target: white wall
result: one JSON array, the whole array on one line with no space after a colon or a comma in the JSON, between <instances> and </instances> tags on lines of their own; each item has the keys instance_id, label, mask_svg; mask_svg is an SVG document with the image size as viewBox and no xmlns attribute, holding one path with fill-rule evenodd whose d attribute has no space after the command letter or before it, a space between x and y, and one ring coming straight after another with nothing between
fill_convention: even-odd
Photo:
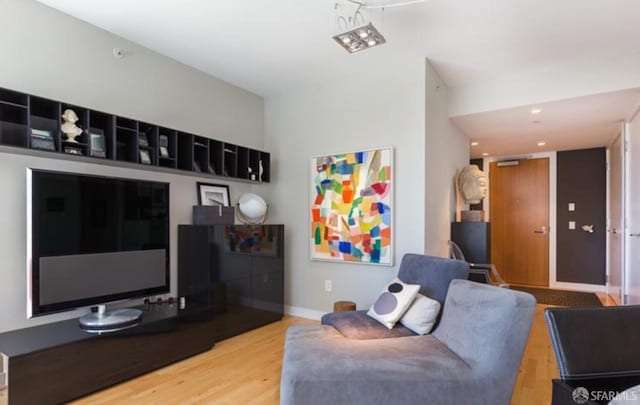
<instances>
[{"instance_id":1,"label":"white wall","mask_svg":"<svg viewBox=\"0 0 640 405\"><path fill-rule=\"evenodd\" d=\"M449 90L428 61L426 62L426 193L425 250L427 254L448 257L448 241L450 237L450 223L456 219L457 196L454 181L458 171L463 167L469 164L469 140L449 119L448 112Z\"/></svg>"},{"instance_id":2,"label":"white wall","mask_svg":"<svg viewBox=\"0 0 640 405\"><path fill-rule=\"evenodd\" d=\"M263 141L263 103L261 97L216 79L208 75L55 10L31 0L0 0L0 86L173 128L260 149ZM122 60L114 58L111 51L116 46L128 53Z\"/></svg>"},{"instance_id":3,"label":"white wall","mask_svg":"<svg viewBox=\"0 0 640 405\"><path fill-rule=\"evenodd\" d=\"M270 221L286 225L286 303L294 308L292 313L311 316L330 311L335 300L346 299L355 301L360 309L370 306L386 283L397 274L397 269L404 252L424 252L424 186L425 182L424 91L424 59L419 57L398 57L393 66L378 64L373 59L384 53L382 47L379 54L375 49L367 55L344 55L353 59L354 69L321 88L311 87L287 94L265 99L265 145L267 149L278 150L277 158L272 163L272 183L267 189L270 202ZM316 262L309 260L309 161L313 156L393 145L395 149L395 263L394 267ZM324 282L327 278L333 281L333 293L324 292ZM357 65L361 63L364 76L358 73Z\"/></svg>"},{"instance_id":4,"label":"white wall","mask_svg":"<svg viewBox=\"0 0 640 405\"><path fill-rule=\"evenodd\" d=\"M29 0L0 0L0 55L0 86L76 104L252 147L263 148L263 102L261 97L230 85L94 27ZM31 167L171 182L171 270L172 292L176 292L177 224L191 222L191 205L196 202L196 184L197 178L90 164L0 153L0 184L3 188L0 204L0 332L7 330L78 316L78 311L26 320L26 168ZM253 187L245 183L232 183L231 188L232 200ZM118 61L110 55L114 45L124 49L130 55Z\"/></svg>"}]
</instances>

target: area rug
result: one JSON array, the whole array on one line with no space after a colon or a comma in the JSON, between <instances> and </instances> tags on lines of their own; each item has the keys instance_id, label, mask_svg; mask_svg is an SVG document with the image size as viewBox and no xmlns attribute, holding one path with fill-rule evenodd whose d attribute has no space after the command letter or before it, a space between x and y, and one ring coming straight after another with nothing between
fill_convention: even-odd
<instances>
[{"instance_id":1,"label":"area rug","mask_svg":"<svg viewBox=\"0 0 640 405\"><path fill-rule=\"evenodd\" d=\"M548 289L529 287L512 286L509 288L532 294L536 299L538 304L552 305L570 307L587 307L602 306L601 302L595 293L589 293L559 290Z\"/></svg>"}]
</instances>

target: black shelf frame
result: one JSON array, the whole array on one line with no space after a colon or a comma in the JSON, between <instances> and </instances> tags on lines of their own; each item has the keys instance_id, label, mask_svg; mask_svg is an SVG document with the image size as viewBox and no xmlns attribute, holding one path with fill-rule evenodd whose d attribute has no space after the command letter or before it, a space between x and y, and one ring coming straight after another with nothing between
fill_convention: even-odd
<instances>
[{"instance_id":1,"label":"black shelf frame","mask_svg":"<svg viewBox=\"0 0 640 405\"><path fill-rule=\"evenodd\" d=\"M70 160L77 159L92 163L131 167L143 170L157 170L198 177L212 177L254 182L270 182L270 153L190 133L181 131L68 103L7 89L0 87L0 152L27 154ZM65 136L61 131L62 115L66 109L73 109L80 120L76 123L83 131L75 143L67 142ZM31 148L31 129L51 131L56 149L52 151ZM105 137L105 157L91 156L88 133L98 129ZM161 153L161 137L167 137L167 157ZM149 154L151 162L147 164L141 162L140 155L143 150ZM65 147L73 147L81 151L81 155L65 153ZM139 137L143 133L147 136L148 146L140 145Z\"/></svg>"}]
</instances>

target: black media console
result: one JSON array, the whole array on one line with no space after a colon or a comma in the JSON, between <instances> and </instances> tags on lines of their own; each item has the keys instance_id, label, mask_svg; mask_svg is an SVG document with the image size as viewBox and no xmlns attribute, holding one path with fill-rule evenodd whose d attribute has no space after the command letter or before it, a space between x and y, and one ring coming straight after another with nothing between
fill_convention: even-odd
<instances>
[{"instance_id":1,"label":"black media console","mask_svg":"<svg viewBox=\"0 0 640 405\"><path fill-rule=\"evenodd\" d=\"M241 225L189 226L179 226L179 295L186 298L186 310L179 310L176 304L152 304L137 308L144 310L140 324L122 331L100 335L89 333L80 329L77 318L0 334L0 351L8 361L8 405L41 405L62 403L91 393L211 349L215 342L281 319L283 315L284 287L284 225L267 225L247 226Z\"/></svg>"},{"instance_id":2,"label":"black media console","mask_svg":"<svg viewBox=\"0 0 640 405\"><path fill-rule=\"evenodd\" d=\"M144 310L141 323L134 327L118 332L101 335L89 333L81 330L77 319L73 319L4 333L0 334L0 350L8 359L8 405L51 404L62 403L134 377L208 350L213 346L216 339L215 322L204 317L180 316L177 305L155 304L138 308Z\"/></svg>"}]
</instances>

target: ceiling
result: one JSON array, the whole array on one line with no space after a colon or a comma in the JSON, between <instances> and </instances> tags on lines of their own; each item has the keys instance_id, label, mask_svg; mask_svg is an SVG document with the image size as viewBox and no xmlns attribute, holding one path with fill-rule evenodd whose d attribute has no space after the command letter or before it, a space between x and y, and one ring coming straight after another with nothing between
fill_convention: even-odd
<instances>
[{"instance_id":1,"label":"ceiling","mask_svg":"<svg viewBox=\"0 0 640 405\"><path fill-rule=\"evenodd\" d=\"M371 63L392 65L397 55L414 54L429 58L445 82L450 86L476 82L527 69L540 68L575 60L586 60L640 51L640 25L636 22L640 13L640 0L435 0L386 10L383 32L388 41L384 46L350 56L331 39L334 29L334 0L183 0L179 2L166 0L38 0L43 3L260 95L267 96L313 81L320 83L339 74L363 70Z\"/></svg>"},{"instance_id":2,"label":"ceiling","mask_svg":"<svg viewBox=\"0 0 640 405\"><path fill-rule=\"evenodd\" d=\"M333 41L335 23L334 0L183 0L179 2L166 0L37 0L43 3L195 68L260 95L267 97L313 84L322 85L341 75L365 74L372 67L393 74L395 64L428 58L449 87L454 87L498 80L503 76L551 70L555 66L619 57L640 51L639 0L428 0L423 3L386 9L382 30L388 44L350 56ZM538 124L531 124L530 106L457 117L453 119L457 126L481 144L471 149L475 157L486 151L492 155L527 153L534 151L572 149L605 145L617 131L617 122L627 117L638 104L638 90L630 90L543 104ZM537 147L538 141L547 141L545 147Z\"/></svg>"},{"instance_id":3,"label":"ceiling","mask_svg":"<svg viewBox=\"0 0 640 405\"><path fill-rule=\"evenodd\" d=\"M471 154L473 158L480 158L484 152L491 156L504 156L536 152L568 150L607 146L620 131L620 122L630 118L640 105L640 88L615 92L502 110L456 117L452 118L454 124L473 140L478 142L478 146L471 146ZM535 109L542 110L537 115L530 112ZM538 142L546 142L544 146L538 146Z\"/></svg>"}]
</instances>

